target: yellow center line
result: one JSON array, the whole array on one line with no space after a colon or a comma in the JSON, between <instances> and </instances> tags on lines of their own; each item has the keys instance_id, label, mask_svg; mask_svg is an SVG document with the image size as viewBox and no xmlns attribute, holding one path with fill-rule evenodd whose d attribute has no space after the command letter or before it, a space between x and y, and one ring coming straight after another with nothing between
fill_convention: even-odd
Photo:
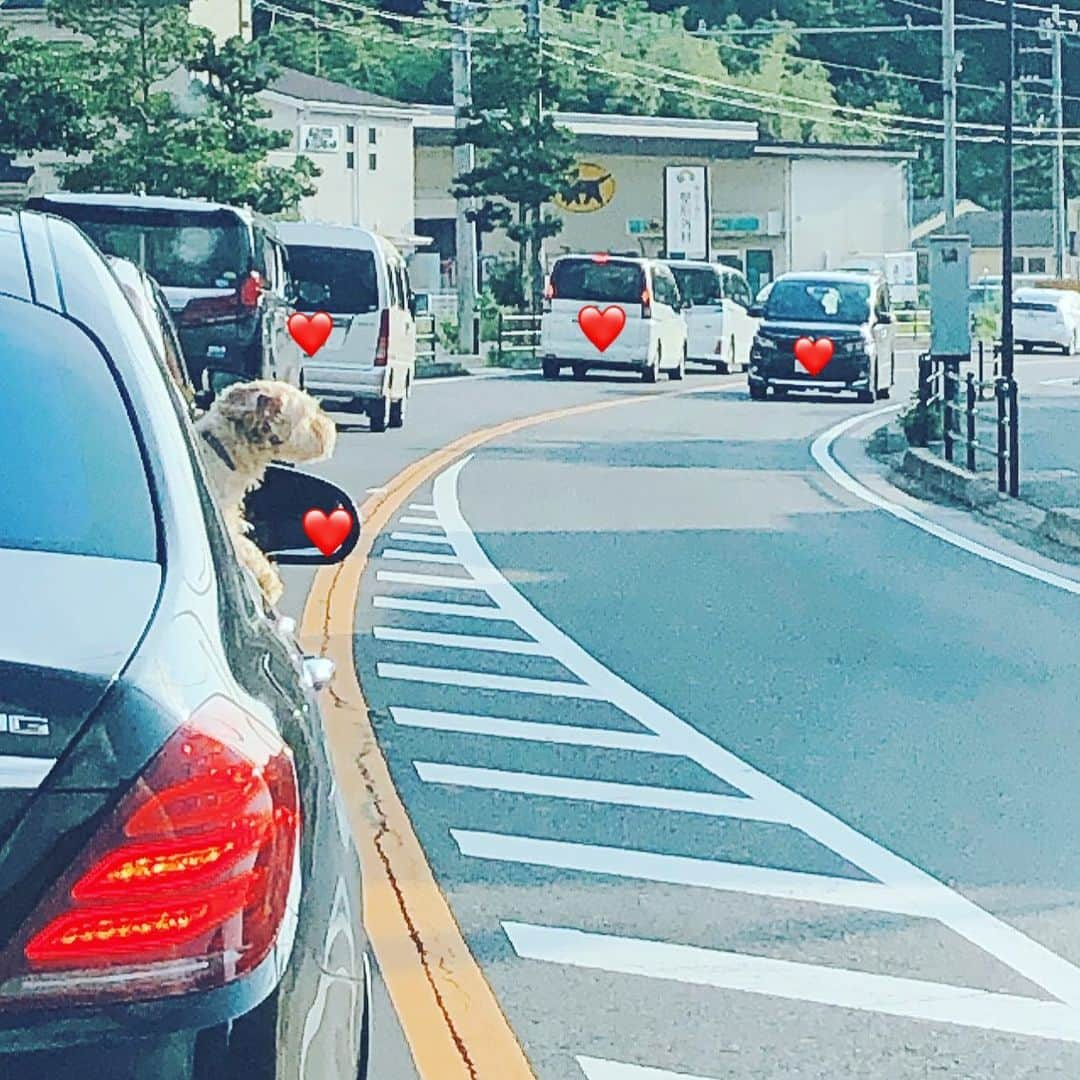
<instances>
[{"instance_id":1,"label":"yellow center line","mask_svg":"<svg viewBox=\"0 0 1080 1080\"><path fill-rule=\"evenodd\" d=\"M363 878L364 920L367 935L422 1080L536 1080L528 1060L467 944L438 885L379 749L356 670L353 645L359 586L374 540L416 490L460 457L490 441L547 422L688 393L720 384L714 382L678 391L621 398L556 409L478 429L409 465L362 503L363 532L359 544L343 563L318 569L305 603L299 634L303 647L334 659L337 674L323 701L323 712L336 773L360 855Z\"/></svg>"}]
</instances>

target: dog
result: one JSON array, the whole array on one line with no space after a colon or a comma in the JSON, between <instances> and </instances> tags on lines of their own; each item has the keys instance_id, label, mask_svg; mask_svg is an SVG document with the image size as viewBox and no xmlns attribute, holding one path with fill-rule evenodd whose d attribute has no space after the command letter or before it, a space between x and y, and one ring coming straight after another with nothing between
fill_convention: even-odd
<instances>
[{"instance_id":1,"label":"dog","mask_svg":"<svg viewBox=\"0 0 1080 1080\"><path fill-rule=\"evenodd\" d=\"M217 498L240 563L253 573L269 608L274 609L285 588L275 567L248 535L252 528L244 516L244 498L262 483L268 464L277 461L297 463L324 460L332 455L336 441L336 426L313 397L287 383L265 380L232 384L219 394L195 424L207 476Z\"/></svg>"}]
</instances>

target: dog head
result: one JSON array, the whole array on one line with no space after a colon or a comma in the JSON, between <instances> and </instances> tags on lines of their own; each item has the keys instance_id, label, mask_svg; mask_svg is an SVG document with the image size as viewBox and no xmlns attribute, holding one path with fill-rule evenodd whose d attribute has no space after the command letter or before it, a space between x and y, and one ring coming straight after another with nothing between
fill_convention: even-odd
<instances>
[{"instance_id":1,"label":"dog head","mask_svg":"<svg viewBox=\"0 0 1080 1080\"><path fill-rule=\"evenodd\" d=\"M214 405L223 417L231 422L238 435L250 448L265 453L268 459L301 462L325 459L332 454L336 439L336 425L310 395L286 383L266 380L257 381L230 385L216 400Z\"/></svg>"}]
</instances>

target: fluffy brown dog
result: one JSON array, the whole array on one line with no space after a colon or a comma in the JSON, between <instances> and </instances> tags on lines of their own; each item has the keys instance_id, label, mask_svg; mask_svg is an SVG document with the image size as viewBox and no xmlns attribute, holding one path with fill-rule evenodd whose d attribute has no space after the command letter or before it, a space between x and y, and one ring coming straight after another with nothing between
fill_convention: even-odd
<instances>
[{"instance_id":1,"label":"fluffy brown dog","mask_svg":"<svg viewBox=\"0 0 1080 1080\"><path fill-rule=\"evenodd\" d=\"M245 496L262 482L267 467L272 461L307 462L328 458L334 451L337 427L312 397L284 382L260 380L231 385L214 400L207 412L196 421L207 474L222 511L240 561L254 573L269 607L275 606L283 591L283 584L273 564L247 535L252 528L243 515Z\"/></svg>"}]
</instances>

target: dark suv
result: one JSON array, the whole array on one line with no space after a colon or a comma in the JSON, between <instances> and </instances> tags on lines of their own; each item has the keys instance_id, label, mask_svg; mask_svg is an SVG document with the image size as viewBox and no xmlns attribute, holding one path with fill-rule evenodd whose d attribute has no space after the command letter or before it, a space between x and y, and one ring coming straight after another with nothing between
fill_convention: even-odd
<instances>
[{"instance_id":1,"label":"dark suv","mask_svg":"<svg viewBox=\"0 0 1080 1080\"><path fill-rule=\"evenodd\" d=\"M288 333L290 283L286 253L272 222L244 209L194 200L130 195L57 193L30 199L28 207L67 218L82 228L106 254L126 258L142 268L161 285L175 319L193 385L212 392L233 381L272 377L299 385L302 355Z\"/></svg>"},{"instance_id":2,"label":"dark suv","mask_svg":"<svg viewBox=\"0 0 1080 1080\"><path fill-rule=\"evenodd\" d=\"M777 397L785 396L789 389L812 389L830 392L853 391L864 403L888 397L895 378L894 330L886 281L880 274L849 271L787 273L774 280L763 305L750 308L750 314L762 319L751 349L748 380L751 399L764 400L770 386ZM832 357L815 375L796 358L795 343L801 338L817 339L828 338L832 343Z\"/></svg>"}]
</instances>

